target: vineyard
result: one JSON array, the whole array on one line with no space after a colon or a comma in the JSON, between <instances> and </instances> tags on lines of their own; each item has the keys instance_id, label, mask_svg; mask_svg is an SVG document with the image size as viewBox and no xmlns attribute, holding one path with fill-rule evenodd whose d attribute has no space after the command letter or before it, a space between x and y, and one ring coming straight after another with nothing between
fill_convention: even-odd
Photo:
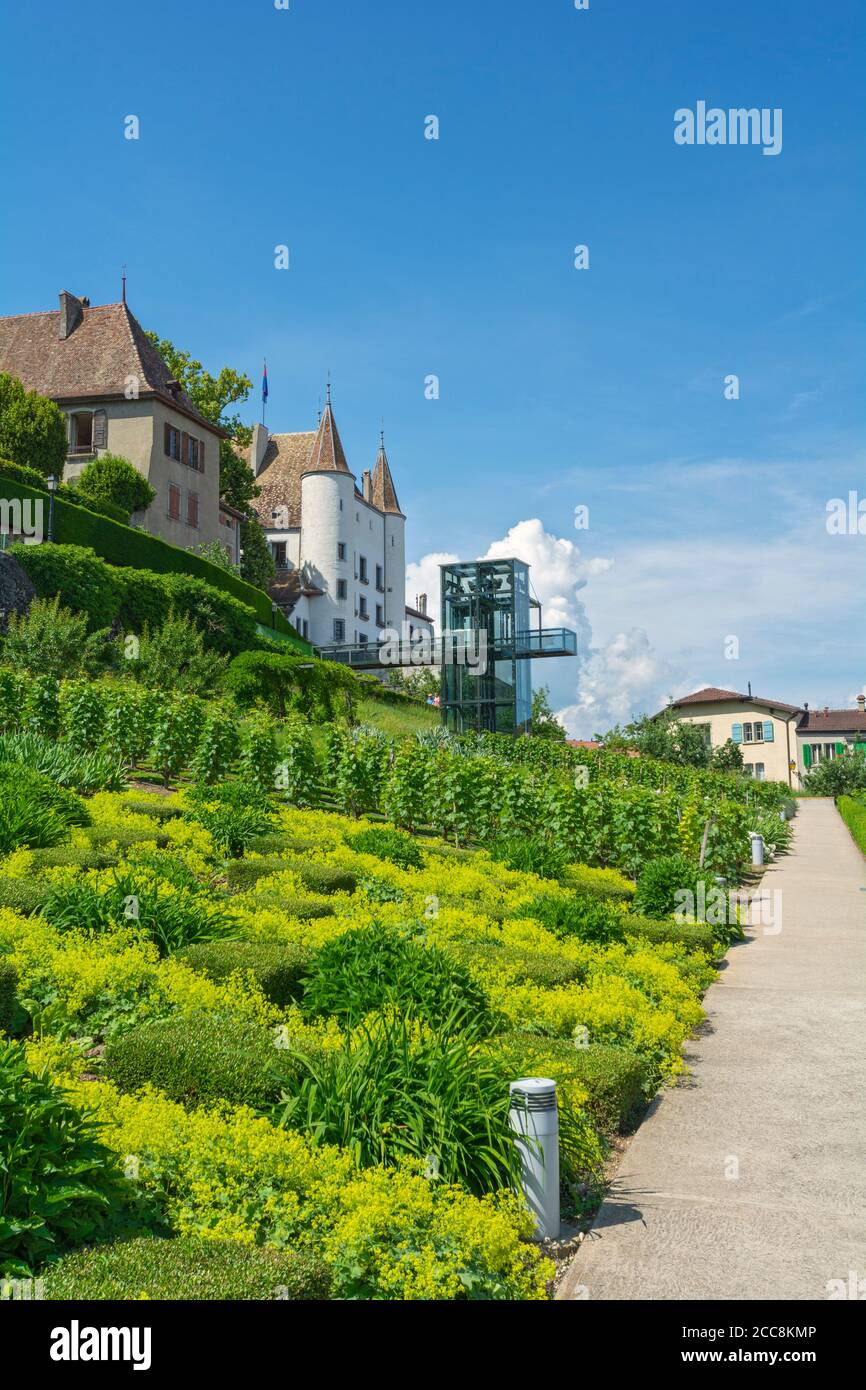
<instances>
[{"instance_id":1,"label":"vineyard","mask_svg":"<svg viewBox=\"0 0 866 1390\"><path fill-rule=\"evenodd\" d=\"M63 680L1 665L0 679L0 1112L19 1156L0 1210L0 1275L43 1280L46 1297L174 1297L202 1269L196 1298L545 1299L555 1271L517 1194L518 1161L508 1120L510 1079L546 1075L559 1083L563 1212L578 1224L599 1202L610 1147L637 1123L649 1099L683 1071L682 1046L702 1018L701 997L739 927L673 917L674 889L737 883L749 858L749 832L763 833L770 854L784 852L790 835L786 789L728 776L525 740L424 733L400 740L351 722L352 701L304 688L315 720L293 707L280 719L264 697L174 695L114 678Z\"/></svg>"}]
</instances>

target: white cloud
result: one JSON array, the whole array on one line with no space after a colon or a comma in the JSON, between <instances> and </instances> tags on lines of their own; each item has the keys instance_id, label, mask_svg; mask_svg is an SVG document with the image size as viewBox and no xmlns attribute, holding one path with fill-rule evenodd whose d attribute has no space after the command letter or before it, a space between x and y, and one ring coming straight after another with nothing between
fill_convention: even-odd
<instances>
[{"instance_id":1,"label":"white cloud","mask_svg":"<svg viewBox=\"0 0 866 1390\"><path fill-rule=\"evenodd\" d=\"M557 711L557 717L572 737L591 738L596 732L605 732L616 723L627 723L641 710L653 711L664 706L673 686L682 680L682 670L653 649L646 631L640 627L617 634L600 648L592 649L581 665L576 701Z\"/></svg>"},{"instance_id":2,"label":"white cloud","mask_svg":"<svg viewBox=\"0 0 866 1390\"><path fill-rule=\"evenodd\" d=\"M432 617L437 628L440 621L440 565L456 563L460 557L447 552L433 552L426 555L418 562L411 562L407 565L406 576L406 601L411 606L415 606L417 598L424 593L427 597L427 612Z\"/></svg>"}]
</instances>

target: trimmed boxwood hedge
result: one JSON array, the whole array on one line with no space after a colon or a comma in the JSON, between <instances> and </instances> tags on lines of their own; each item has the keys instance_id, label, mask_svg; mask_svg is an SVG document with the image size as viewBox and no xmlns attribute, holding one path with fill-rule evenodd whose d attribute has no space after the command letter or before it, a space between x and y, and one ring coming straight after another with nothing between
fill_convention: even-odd
<instances>
[{"instance_id":1,"label":"trimmed boxwood hedge","mask_svg":"<svg viewBox=\"0 0 866 1390\"><path fill-rule=\"evenodd\" d=\"M457 942L449 944L448 952L471 970L473 962L485 967L500 965L510 981L517 983L529 982L545 988L553 988L568 984L581 978L585 968L576 962L551 954L540 952L530 953L518 947L507 946L494 939L489 942Z\"/></svg>"},{"instance_id":2,"label":"trimmed boxwood hedge","mask_svg":"<svg viewBox=\"0 0 866 1390\"><path fill-rule=\"evenodd\" d=\"M606 869L594 869L580 864L569 864L560 879L563 886L574 889L583 894L591 895L617 903L629 903L634 899L635 887L616 870Z\"/></svg>"},{"instance_id":3,"label":"trimmed boxwood hedge","mask_svg":"<svg viewBox=\"0 0 866 1390\"><path fill-rule=\"evenodd\" d=\"M229 1015L201 1012L170 1017L142 1024L109 1041L103 1060L105 1076L125 1092L133 1092L150 1082L171 1099L191 1107L223 1100L262 1109L276 1102L284 1090L289 1089L302 1072L301 1064L285 1049L278 1047L275 1036L267 1029Z\"/></svg>"},{"instance_id":4,"label":"trimmed boxwood hedge","mask_svg":"<svg viewBox=\"0 0 866 1390\"><path fill-rule=\"evenodd\" d=\"M0 955L0 1033L8 1032L17 1009L16 991L17 987L17 976L14 966Z\"/></svg>"},{"instance_id":5,"label":"trimmed boxwood hedge","mask_svg":"<svg viewBox=\"0 0 866 1390\"><path fill-rule=\"evenodd\" d=\"M526 1075L544 1075L556 1080L574 1079L590 1093L585 1109L598 1130L605 1134L628 1131L637 1121L647 1101L645 1064L639 1055L625 1048L596 1044L577 1048L571 1040L549 1038L527 1033L514 1032L497 1037L492 1044L496 1054L509 1062L515 1078Z\"/></svg>"},{"instance_id":6,"label":"trimmed boxwood hedge","mask_svg":"<svg viewBox=\"0 0 866 1390\"><path fill-rule=\"evenodd\" d=\"M335 915L335 906L324 898L289 896L276 892L269 892L256 894L251 901L256 908L277 912L285 916L305 920L311 920Z\"/></svg>"},{"instance_id":7,"label":"trimmed boxwood hedge","mask_svg":"<svg viewBox=\"0 0 866 1390\"><path fill-rule=\"evenodd\" d=\"M683 945L690 951L703 950L713 955L719 946L712 926L705 923L678 923L672 920L661 920L648 918L637 915L628 915L623 920L626 933L656 943L673 943Z\"/></svg>"},{"instance_id":8,"label":"trimmed boxwood hedge","mask_svg":"<svg viewBox=\"0 0 866 1390\"><path fill-rule=\"evenodd\" d=\"M327 1300L330 1292L330 1275L325 1265L312 1253L275 1250L232 1240L219 1240L188 1236L165 1237L146 1236L84 1249L62 1258L43 1272L45 1298L52 1301L153 1300L210 1301Z\"/></svg>"},{"instance_id":9,"label":"trimmed boxwood hedge","mask_svg":"<svg viewBox=\"0 0 866 1390\"><path fill-rule=\"evenodd\" d=\"M8 908L26 916L34 915L39 911L49 892L48 884L32 877L22 878L0 877L0 908Z\"/></svg>"},{"instance_id":10,"label":"trimmed boxwood hedge","mask_svg":"<svg viewBox=\"0 0 866 1390\"><path fill-rule=\"evenodd\" d=\"M299 876L306 887L315 893L328 894L343 891L353 893L357 887L357 878L355 874L335 866L287 857L268 857L258 859L240 859L225 863L222 872L229 886L238 892L251 887L261 878L283 872L291 871Z\"/></svg>"},{"instance_id":11,"label":"trimmed boxwood hedge","mask_svg":"<svg viewBox=\"0 0 866 1390\"><path fill-rule=\"evenodd\" d=\"M295 944L259 941L228 940L199 943L178 951L175 957L216 982L224 981L235 971L242 970L251 972L267 997L276 1005L285 1006L302 997L303 992L302 981L308 970L313 957L312 949Z\"/></svg>"},{"instance_id":12,"label":"trimmed boxwood hedge","mask_svg":"<svg viewBox=\"0 0 866 1390\"><path fill-rule=\"evenodd\" d=\"M89 548L111 566L135 568L160 574L176 574L196 577L252 609L259 622L271 629L276 622L276 631L301 652L311 654L312 646L298 635L281 613L273 615L269 596L262 590L200 556L147 533L59 500L55 501L54 534L59 544ZM46 493L9 479L4 481L4 489L10 497L48 499ZM26 547L32 551L38 547Z\"/></svg>"}]
</instances>

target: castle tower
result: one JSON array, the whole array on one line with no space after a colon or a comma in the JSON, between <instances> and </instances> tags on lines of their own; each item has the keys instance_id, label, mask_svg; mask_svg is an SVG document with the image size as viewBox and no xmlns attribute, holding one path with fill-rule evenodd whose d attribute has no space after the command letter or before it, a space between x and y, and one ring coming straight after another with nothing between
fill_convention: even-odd
<instances>
[{"instance_id":1,"label":"castle tower","mask_svg":"<svg viewBox=\"0 0 866 1390\"><path fill-rule=\"evenodd\" d=\"M399 631L405 618L405 573L405 517L400 508L384 444L383 433L372 477L372 504L384 515L384 602L386 625Z\"/></svg>"}]
</instances>

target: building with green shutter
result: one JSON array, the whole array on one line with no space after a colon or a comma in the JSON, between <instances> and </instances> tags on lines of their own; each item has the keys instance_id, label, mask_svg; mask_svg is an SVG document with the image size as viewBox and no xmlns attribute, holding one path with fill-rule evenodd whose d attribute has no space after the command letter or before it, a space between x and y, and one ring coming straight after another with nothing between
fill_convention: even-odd
<instances>
[{"instance_id":1,"label":"building with green shutter","mask_svg":"<svg viewBox=\"0 0 866 1390\"><path fill-rule=\"evenodd\" d=\"M705 727L707 738L713 748L722 746L730 739L741 749L745 771L757 780L785 781L796 790L808 772L819 763L851 751L866 757L866 696L859 695L856 708L811 710L808 705L798 706L755 696L708 686L669 705L679 719Z\"/></svg>"}]
</instances>

